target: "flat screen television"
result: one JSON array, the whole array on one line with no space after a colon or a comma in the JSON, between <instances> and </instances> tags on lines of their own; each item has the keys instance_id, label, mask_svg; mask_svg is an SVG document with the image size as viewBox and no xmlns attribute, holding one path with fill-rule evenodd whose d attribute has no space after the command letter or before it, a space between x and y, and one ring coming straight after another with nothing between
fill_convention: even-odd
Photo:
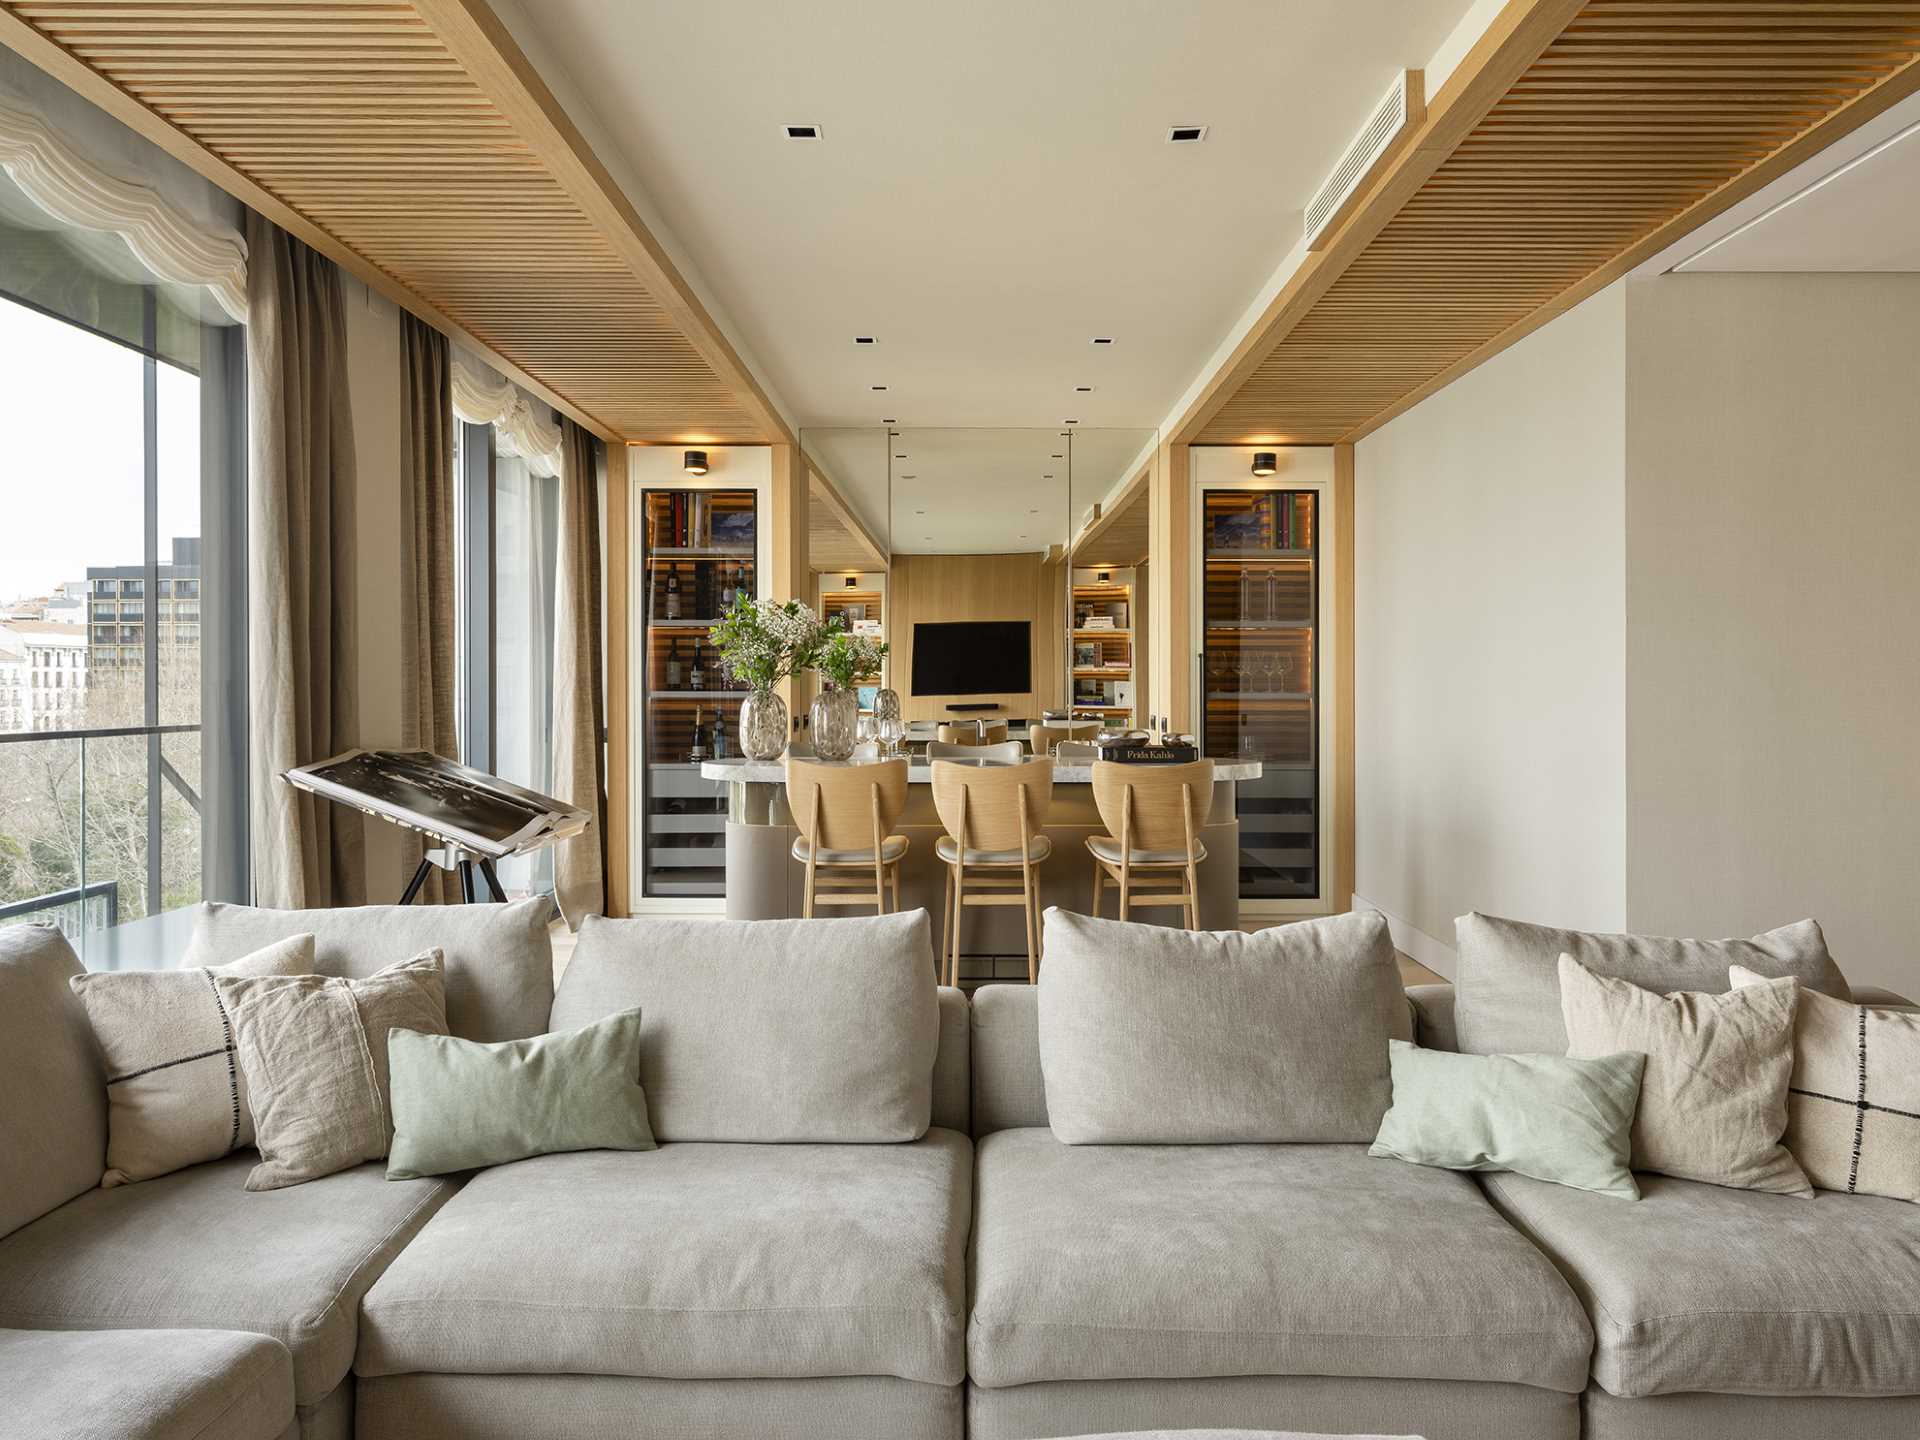
<instances>
[{"instance_id":1,"label":"flat screen television","mask_svg":"<svg viewBox=\"0 0 1920 1440\"><path fill-rule=\"evenodd\" d=\"M915 623L913 636L912 693L917 696L934 696L1025 693L1031 690L1031 622L1027 621Z\"/></svg>"}]
</instances>

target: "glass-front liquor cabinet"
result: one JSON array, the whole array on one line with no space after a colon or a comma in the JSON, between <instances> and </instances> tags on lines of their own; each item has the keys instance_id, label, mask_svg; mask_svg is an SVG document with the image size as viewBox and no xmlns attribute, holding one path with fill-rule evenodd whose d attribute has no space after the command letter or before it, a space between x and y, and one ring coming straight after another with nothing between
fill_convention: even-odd
<instances>
[{"instance_id":1,"label":"glass-front liquor cabinet","mask_svg":"<svg viewBox=\"0 0 1920 1440\"><path fill-rule=\"evenodd\" d=\"M707 633L740 595L757 599L761 592L758 495L754 489L639 488L641 665L641 895L648 898L721 897L725 888L725 802L722 784L700 776L701 761L733 755L744 691L725 671Z\"/></svg>"},{"instance_id":2,"label":"glass-front liquor cabinet","mask_svg":"<svg viewBox=\"0 0 1920 1440\"><path fill-rule=\"evenodd\" d=\"M1322 858L1320 836L1320 491L1205 489L1201 497L1203 639L1201 669L1204 754L1217 758L1260 759L1262 778L1238 785L1240 897L1244 900L1311 900L1320 896Z\"/></svg>"}]
</instances>

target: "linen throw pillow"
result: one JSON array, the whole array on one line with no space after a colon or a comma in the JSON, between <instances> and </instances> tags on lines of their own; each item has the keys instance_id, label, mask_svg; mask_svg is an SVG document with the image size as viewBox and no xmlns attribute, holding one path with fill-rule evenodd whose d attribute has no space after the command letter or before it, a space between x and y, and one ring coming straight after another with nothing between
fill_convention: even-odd
<instances>
[{"instance_id":1,"label":"linen throw pillow","mask_svg":"<svg viewBox=\"0 0 1920 1440\"><path fill-rule=\"evenodd\" d=\"M1640 1196L1630 1172L1631 1127L1640 1092L1645 1055L1627 1052L1590 1060L1539 1055L1473 1056L1423 1049L1395 1039L1390 1046L1394 1098L1368 1154L1433 1167L1467 1171L1509 1171L1545 1181L1633 1200Z\"/></svg>"},{"instance_id":2,"label":"linen throw pillow","mask_svg":"<svg viewBox=\"0 0 1920 1440\"><path fill-rule=\"evenodd\" d=\"M1920 1203L1920 1013L1850 1005L1804 989L1798 1000L1785 1144L1814 1186L1820 1189L1887 1196ZM1730 968L1730 981L1738 989L1766 983L1765 978L1737 966Z\"/></svg>"},{"instance_id":3,"label":"linen throw pillow","mask_svg":"<svg viewBox=\"0 0 1920 1440\"><path fill-rule=\"evenodd\" d=\"M551 1030L567 1030L631 1007L644 1010L640 1076L658 1140L763 1143L891 1143L917 1140L929 1129L940 1022L929 920L924 910L874 917L734 922L586 918L552 1007Z\"/></svg>"},{"instance_id":4,"label":"linen throw pillow","mask_svg":"<svg viewBox=\"0 0 1920 1440\"><path fill-rule=\"evenodd\" d=\"M446 1030L443 956L437 948L357 981L321 976L281 978L214 977L233 1022L238 1049L249 1074L251 1104L261 1160L246 1180L247 1190L270 1190L304 1182L387 1155L393 1132L388 1097L388 1032L396 1027L442 1035Z\"/></svg>"},{"instance_id":5,"label":"linen throw pillow","mask_svg":"<svg viewBox=\"0 0 1920 1440\"><path fill-rule=\"evenodd\" d=\"M386 1178L406 1179L485 1167L543 1154L594 1149L649 1151L656 1147L639 1078L642 1011L632 1008L569 1032L489 1045L398 1028L388 1034L391 1101L394 1127Z\"/></svg>"},{"instance_id":6,"label":"linen throw pillow","mask_svg":"<svg viewBox=\"0 0 1920 1440\"><path fill-rule=\"evenodd\" d=\"M1038 987L1038 1033L1049 1120L1056 1139L1068 1144L1182 1144L1370 1141L1378 1131L1392 1094L1387 1041L1410 1038L1411 1020L1384 916L1369 911L1274 927L1255 933L1190 931L1101 919L1054 909L1045 914L1045 956Z\"/></svg>"},{"instance_id":7,"label":"linen throw pillow","mask_svg":"<svg viewBox=\"0 0 1920 1440\"><path fill-rule=\"evenodd\" d=\"M1787 1087L1793 1064L1793 1033L1798 987L1793 978L1770 979L1747 989L1716 995L1682 991L1664 996L1612 977L1595 975L1568 955L1558 964L1569 1057L1592 1058L1627 1050L1646 1054L1639 1105L1632 1127L1632 1168L1718 1185L1808 1197L1813 1193L1803 1172L1780 1140L1787 1125Z\"/></svg>"},{"instance_id":8,"label":"linen throw pillow","mask_svg":"<svg viewBox=\"0 0 1920 1440\"><path fill-rule=\"evenodd\" d=\"M1847 1001L1852 996L1816 922L1807 919L1746 940L1703 940L1562 930L1475 913L1457 919L1456 1018L1459 1048L1466 1053L1565 1053L1567 1041L1560 1001L1557 960L1566 953L1594 974L1609 976L1664 994L1676 991L1724 992L1728 966L1738 964L1770 978L1792 976L1808 987Z\"/></svg>"},{"instance_id":9,"label":"linen throw pillow","mask_svg":"<svg viewBox=\"0 0 1920 1440\"><path fill-rule=\"evenodd\" d=\"M314 936L297 933L223 966L180 969L89 973L72 977L69 983L85 1009L107 1071L108 1137L103 1187L151 1179L255 1143L246 1069L237 1053L232 1028L215 977L306 975L313 970Z\"/></svg>"}]
</instances>

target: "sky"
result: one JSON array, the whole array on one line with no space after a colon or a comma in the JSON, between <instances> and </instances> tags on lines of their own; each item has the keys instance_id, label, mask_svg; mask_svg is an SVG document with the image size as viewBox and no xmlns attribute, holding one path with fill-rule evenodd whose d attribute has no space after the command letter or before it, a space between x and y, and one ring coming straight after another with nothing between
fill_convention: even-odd
<instances>
[{"instance_id":1,"label":"sky","mask_svg":"<svg viewBox=\"0 0 1920 1440\"><path fill-rule=\"evenodd\" d=\"M83 580L88 566L138 564L144 560L141 356L124 347L0 297L0 430L9 440L0 450L0 603L49 592L67 580ZM159 367L160 553L166 559L172 537L200 534L198 377L162 363Z\"/></svg>"}]
</instances>

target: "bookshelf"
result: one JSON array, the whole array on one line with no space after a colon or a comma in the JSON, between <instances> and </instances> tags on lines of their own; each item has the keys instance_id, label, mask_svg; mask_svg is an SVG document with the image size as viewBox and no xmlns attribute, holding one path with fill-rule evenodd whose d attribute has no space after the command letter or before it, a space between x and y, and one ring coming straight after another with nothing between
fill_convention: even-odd
<instances>
[{"instance_id":1,"label":"bookshelf","mask_svg":"<svg viewBox=\"0 0 1920 1440\"><path fill-rule=\"evenodd\" d=\"M1243 899L1311 899L1320 894L1319 791L1319 491L1207 489L1201 494L1203 751L1212 757L1261 759L1264 775L1237 788L1241 836L1240 893Z\"/></svg>"},{"instance_id":2,"label":"bookshelf","mask_svg":"<svg viewBox=\"0 0 1920 1440\"><path fill-rule=\"evenodd\" d=\"M726 676L707 634L740 593L757 598L760 584L758 505L754 489L647 489L640 492L641 592L639 596L642 718L641 893L649 897L720 897L725 891L725 800L719 787L698 774L701 759L731 754L737 741L739 709L745 692Z\"/></svg>"},{"instance_id":3,"label":"bookshelf","mask_svg":"<svg viewBox=\"0 0 1920 1440\"><path fill-rule=\"evenodd\" d=\"M1071 575L1068 643L1071 683L1071 709L1077 714L1097 717L1111 727L1124 728L1138 724L1134 624L1138 618L1133 570L1074 569Z\"/></svg>"}]
</instances>

